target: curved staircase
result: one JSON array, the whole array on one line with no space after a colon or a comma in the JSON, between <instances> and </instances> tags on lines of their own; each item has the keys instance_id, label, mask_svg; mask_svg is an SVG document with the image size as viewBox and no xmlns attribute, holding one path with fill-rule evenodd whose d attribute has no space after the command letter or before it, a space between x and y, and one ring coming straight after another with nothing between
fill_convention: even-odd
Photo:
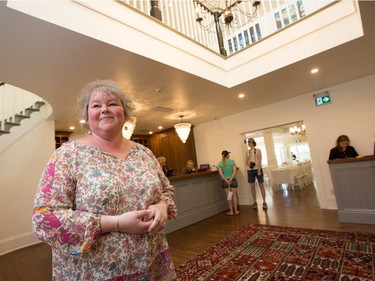
<instances>
[{"instance_id":1,"label":"curved staircase","mask_svg":"<svg viewBox=\"0 0 375 281\"><path fill-rule=\"evenodd\" d=\"M25 119L29 119L34 112L39 112L42 106L46 104L42 99L37 96L33 94L17 88L11 86L1 82L0 87L2 89L0 97L2 108L0 108L0 136L6 134L11 134L11 128L21 126L22 122L21 121ZM15 102L18 105L14 105Z\"/></svg>"},{"instance_id":2,"label":"curved staircase","mask_svg":"<svg viewBox=\"0 0 375 281\"><path fill-rule=\"evenodd\" d=\"M30 118L32 113L40 111L40 108L46 103L43 101L36 101L34 104L29 107L25 108L24 111L18 112L20 113L15 113L14 116L9 117L9 119L5 119L2 121L0 121L0 128L4 128L0 130L0 136L4 134L8 134L10 133L10 129L15 126L20 126L22 120ZM4 127L2 123L2 122L4 122Z\"/></svg>"}]
</instances>

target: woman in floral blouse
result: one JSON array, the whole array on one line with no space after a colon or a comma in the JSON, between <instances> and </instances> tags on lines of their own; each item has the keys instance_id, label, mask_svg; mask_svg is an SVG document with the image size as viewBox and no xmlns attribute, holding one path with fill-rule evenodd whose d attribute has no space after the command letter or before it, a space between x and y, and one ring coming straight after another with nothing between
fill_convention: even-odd
<instances>
[{"instance_id":1,"label":"woman in floral blouse","mask_svg":"<svg viewBox=\"0 0 375 281\"><path fill-rule=\"evenodd\" d=\"M98 81L88 83L81 93L79 101L81 116L85 121L90 133L83 138L65 143L55 151L47 165L41 178L35 199L33 213L33 227L36 236L51 245L53 256L53 280L175 280L175 271L164 229L168 219L174 219L177 213L174 201L174 189L165 176L152 152L147 148L124 138L121 131L125 121L134 119L134 108L131 101L116 83L110 80Z\"/></svg>"}]
</instances>

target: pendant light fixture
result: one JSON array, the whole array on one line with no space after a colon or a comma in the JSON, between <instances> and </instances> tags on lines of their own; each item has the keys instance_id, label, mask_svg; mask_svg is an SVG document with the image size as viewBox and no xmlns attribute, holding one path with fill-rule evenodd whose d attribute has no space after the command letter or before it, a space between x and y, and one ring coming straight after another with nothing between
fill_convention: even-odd
<instances>
[{"instance_id":1,"label":"pendant light fixture","mask_svg":"<svg viewBox=\"0 0 375 281\"><path fill-rule=\"evenodd\" d=\"M187 122L183 122L182 117L183 119L183 115L178 116L181 118L181 122L174 125L176 132L183 143L186 143L186 141L189 135L191 128L191 123Z\"/></svg>"},{"instance_id":2,"label":"pendant light fixture","mask_svg":"<svg viewBox=\"0 0 375 281\"><path fill-rule=\"evenodd\" d=\"M304 135L306 132L306 126L302 123L303 124L298 124L289 128L289 131L291 135Z\"/></svg>"},{"instance_id":3,"label":"pendant light fixture","mask_svg":"<svg viewBox=\"0 0 375 281\"><path fill-rule=\"evenodd\" d=\"M136 119L134 117L134 120L130 121L129 120L125 122L124 126L123 124L122 133L123 137L130 140L135 128Z\"/></svg>"}]
</instances>

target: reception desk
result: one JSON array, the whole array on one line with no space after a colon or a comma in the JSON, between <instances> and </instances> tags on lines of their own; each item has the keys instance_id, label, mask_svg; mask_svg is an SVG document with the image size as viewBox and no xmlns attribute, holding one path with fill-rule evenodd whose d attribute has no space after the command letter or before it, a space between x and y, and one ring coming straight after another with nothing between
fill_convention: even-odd
<instances>
[{"instance_id":1,"label":"reception desk","mask_svg":"<svg viewBox=\"0 0 375 281\"><path fill-rule=\"evenodd\" d=\"M169 178L171 183L175 188L175 200L178 211L178 216L176 220L170 221L167 224L165 229L167 234L169 233L197 222L224 211L228 209L225 194L221 187L221 180L217 171L209 171L200 173L174 176Z\"/></svg>"},{"instance_id":2,"label":"reception desk","mask_svg":"<svg viewBox=\"0 0 375 281\"><path fill-rule=\"evenodd\" d=\"M375 156L368 156L361 158L353 158L330 160L328 162L331 174L335 194L338 207L339 220L343 222L375 224Z\"/></svg>"}]
</instances>

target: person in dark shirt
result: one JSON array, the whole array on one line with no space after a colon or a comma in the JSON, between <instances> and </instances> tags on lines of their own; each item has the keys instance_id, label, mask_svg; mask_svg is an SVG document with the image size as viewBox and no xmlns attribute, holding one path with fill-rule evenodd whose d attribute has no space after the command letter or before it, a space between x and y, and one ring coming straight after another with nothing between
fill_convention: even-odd
<instances>
[{"instance_id":1,"label":"person in dark shirt","mask_svg":"<svg viewBox=\"0 0 375 281\"><path fill-rule=\"evenodd\" d=\"M194 166L194 161L190 160L188 160L186 166L182 169L181 174L188 174L195 173L196 171L196 170Z\"/></svg>"},{"instance_id":2,"label":"person in dark shirt","mask_svg":"<svg viewBox=\"0 0 375 281\"><path fill-rule=\"evenodd\" d=\"M332 160L342 158L354 158L358 156L358 154L355 149L354 147L350 146L350 141L348 136L344 135L341 135L337 138L336 143L336 147L332 148L330 151L329 160Z\"/></svg>"}]
</instances>

